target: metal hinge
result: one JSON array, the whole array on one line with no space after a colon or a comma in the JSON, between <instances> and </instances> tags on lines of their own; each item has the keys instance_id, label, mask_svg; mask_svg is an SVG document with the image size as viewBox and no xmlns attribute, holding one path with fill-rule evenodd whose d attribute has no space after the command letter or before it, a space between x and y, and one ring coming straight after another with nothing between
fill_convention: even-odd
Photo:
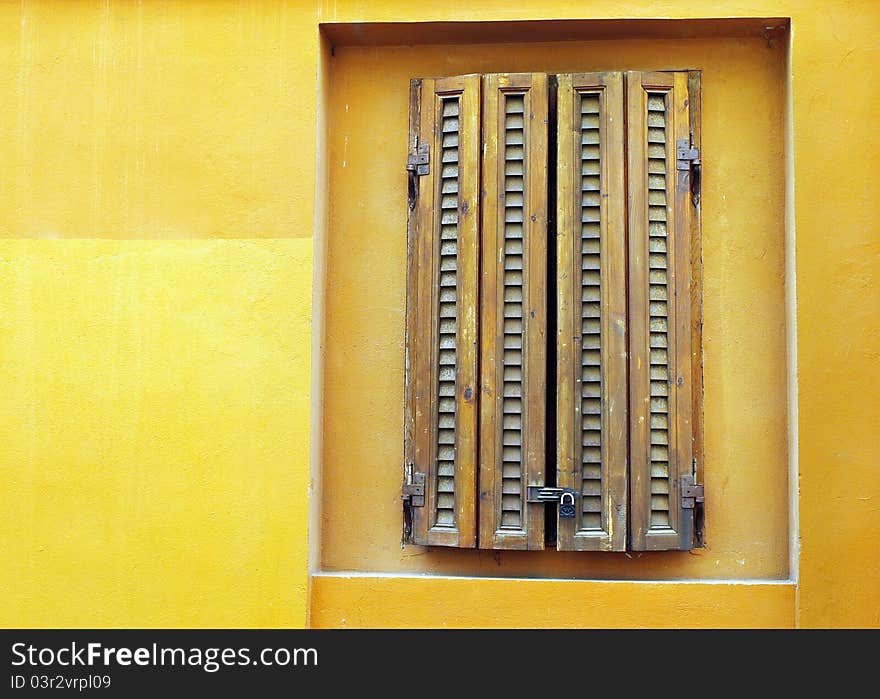
<instances>
[{"instance_id":1,"label":"metal hinge","mask_svg":"<svg viewBox=\"0 0 880 699\"><path fill-rule=\"evenodd\" d=\"M418 176L426 175L430 173L429 153L429 143L420 143L415 150L408 154L406 170L413 173Z\"/></svg>"},{"instance_id":2,"label":"metal hinge","mask_svg":"<svg viewBox=\"0 0 880 699\"><path fill-rule=\"evenodd\" d=\"M701 193L701 160L700 149L692 147L689 139L677 139L676 144L676 169L681 172L688 173L690 181L690 188L694 206L698 206Z\"/></svg>"},{"instance_id":3,"label":"metal hinge","mask_svg":"<svg viewBox=\"0 0 880 699\"><path fill-rule=\"evenodd\" d=\"M529 485L527 488L527 495L526 502L533 503L559 502L563 494L568 493L573 495L577 495L578 491L572 489L552 486L547 486Z\"/></svg>"},{"instance_id":4,"label":"metal hinge","mask_svg":"<svg viewBox=\"0 0 880 699\"><path fill-rule=\"evenodd\" d=\"M676 165L678 170L688 170L694 165L700 166L700 152L699 148L692 148L689 139L678 139L676 142L676 155L677 163Z\"/></svg>"},{"instance_id":5,"label":"metal hinge","mask_svg":"<svg viewBox=\"0 0 880 699\"><path fill-rule=\"evenodd\" d=\"M425 503L425 473L414 473L413 464L409 463L405 468L405 482L402 488L402 499L411 507L424 507Z\"/></svg>"},{"instance_id":6,"label":"metal hinge","mask_svg":"<svg viewBox=\"0 0 880 699\"><path fill-rule=\"evenodd\" d=\"M695 503L704 504L704 488L703 484L696 484L693 474L685 474L680 477L681 490L680 496L682 509L695 509Z\"/></svg>"},{"instance_id":7,"label":"metal hinge","mask_svg":"<svg viewBox=\"0 0 880 699\"><path fill-rule=\"evenodd\" d=\"M421 143L416 146L415 150L410 152L407 158L406 169L408 173L408 203L410 211L414 209L418 195L418 177L430 174L430 164L429 143Z\"/></svg>"}]
</instances>

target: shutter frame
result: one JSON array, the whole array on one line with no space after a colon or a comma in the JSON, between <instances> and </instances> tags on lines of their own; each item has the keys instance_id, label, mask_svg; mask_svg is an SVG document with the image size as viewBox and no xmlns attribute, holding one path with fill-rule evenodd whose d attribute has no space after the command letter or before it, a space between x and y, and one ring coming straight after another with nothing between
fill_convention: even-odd
<instances>
[{"instance_id":1,"label":"shutter frame","mask_svg":"<svg viewBox=\"0 0 880 699\"><path fill-rule=\"evenodd\" d=\"M701 211L702 166L696 183L697 195L691 199L690 235L691 287L690 291L691 329L691 361L692 415L691 424L695 482L701 485L704 481L704 425L703 396L704 392L702 328L702 256ZM702 131L701 127L702 107L701 70L690 70L687 77L689 126L691 146L702 153ZM694 548L706 547L704 525L705 505L698 503L694 513Z\"/></svg>"},{"instance_id":2,"label":"shutter frame","mask_svg":"<svg viewBox=\"0 0 880 699\"><path fill-rule=\"evenodd\" d=\"M404 459L404 478L424 478L424 507L404 507L404 540L417 544L473 548L476 544L477 386L478 297L480 184L480 76L472 75L437 79L412 80L410 94L410 148L426 143L429 147L429 173L419 178L417 197L408 217ZM457 207L445 213L455 212L454 235L446 241L455 252L449 253L443 245L444 208L451 194L444 199L441 187L454 183L451 175L444 180L443 113L444 99L457 99L458 111L454 184L457 189ZM438 475L440 440L447 440L450 430L455 435L451 499L448 475ZM441 370L441 343L452 337L454 344L454 379L448 381L448 370ZM454 295L445 301L441 300L441 273L455 272ZM452 384L454 411L440 406L440 391L447 391ZM454 305L454 325L441 318L441 305L445 315ZM439 427L440 418L447 422L452 415L454 428ZM450 524L438 520L441 511ZM453 262L451 271L440 268Z\"/></svg>"},{"instance_id":3,"label":"shutter frame","mask_svg":"<svg viewBox=\"0 0 880 699\"><path fill-rule=\"evenodd\" d=\"M631 72L627 74L628 121L630 345L630 412L631 550L690 550L694 544L694 510L681 508L681 476L694 474L692 417L695 411L692 375L692 254L693 219L689 172L676 170L676 139L690 139L690 119L688 97L688 73ZM666 162L662 189L659 183L660 162ZM657 147L662 121L663 160ZM655 107L663 97L662 119ZM665 208L656 204L665 199Z\"/></svg>"},{"instance_id":4,"label":"shutter frame","mask_svg":"<svg viewBox=\"0 0 880 699\"><path fill-rule=\"evenodd\" d=\"M547 74L533 74L488 74L483 79L483 169L481 311L480 470L479 544L481 548L507 549L544 549L544 505L526 502L527 485L545 484L546 291L547 225L547 157L549 100ZM519 328L521 349L505 349L510 330ZM511 266L522 268L518 286ZM519 461L505 461L518 450ZM522 141L521 154L513 141ZM508 215L523 221L507 221Z\"/></svg>"},{"instance_id":5,"label":"shutter frame","mask_svg":"<svg viewBox=\"0 0 880 699\"><path fill-rule=\"evenodd\" d=\"M557 550L626 550L627 517L626 268L626 214L624 156L624 93L622 72L558 75L557 232L557 485L578 491L575 519L558 518ZM599 134L598 158L587 159L585 141L593 142ZM599 454L599 464L586 464L586 448ZM584 335L586 322L595 323L598 335ZM585 213L594 218L598 211L598 223L584 222ZM585 113L591 104L596 104L598 112ZM598 396L587 398L584 393L593 394L598 387ZM584 414L586 405L597 413ZM593 380L592 368L600 374ZM588 264L599 269L583 269Z\"/></svg>"},{"instance_id":6,"label":"shutter frame","mask_svg":"<svg viewBox=\"0 0 880 699\"><path fill-rule=\"evenodd\" d=\"M543 422L546 418L545 383L548 125L548 76L541 74L493 74L410 81L410 150L421 144L429 144L430 172L418 179L416 198L408 216L404 444L405 484L424 479L424 507L404 506L404 541L426 546L544 549L544 505L526 503L526 486L545 483ZM584 328L583 235L574 235L586 189L573 138L583 136L575 122L579 91L602 94L600 295L601 409L601 528L587 531L580 525L586 511L579 507L577 520L557 519L559 550L627 550L686 550L703 544L702 509L681 508L681 476L690 475L700 482L703 468L700 220L698 202L690 196L690 171L676 169L676 141L687 138L692 147L700 148L700 71L575 74L558 75L557 232L557 485L585 493L585 473L580 455L587 426L580 411L580 385L585 379L581 340ZM504 118L504 91L523 92L542 106L524 109L523 138L529 164L523 176L522 426L521 527L500 527L504 470L498 453L503 452L504 324L505 199ZM440 234L443 204L442 99L453 95L459 98L455 274L454 507L442 509L453 526L438 524L438 503L442 497L438 462L441 421L450 419L438 409L441 362L439 265L450 262ZM649 93L664 96L664 191L657 190L649 152L658 132L648 108ZM652 366L652 322L665 321L665 365ZM651 217L661 199L665 204L665 248L653 233ZM668 471L662 477L652 470L652 458L665 450ZM668 401L661 419L653 422L652 397ZM653 292L665 293L665 311L656 311ZM662 286L651 285L660 269L666 276ZM668 500L669 523L662 520L664 497Z\"/></svg>"}]
</instances>

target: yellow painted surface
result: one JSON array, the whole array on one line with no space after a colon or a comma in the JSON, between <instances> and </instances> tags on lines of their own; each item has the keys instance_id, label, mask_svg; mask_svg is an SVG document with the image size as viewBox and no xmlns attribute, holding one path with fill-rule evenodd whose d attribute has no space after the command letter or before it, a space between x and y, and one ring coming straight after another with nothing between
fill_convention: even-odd
<instances>
[{"instance_id":1,"label":"yellow painted surface","mask_svg":"<svg viewBox=\"0 0 880 699\"><path fill-rule=\"evenodd\" d=\"M880 130L870 124L880 108L879 52L877 38L880 33L880 4L848 2L846 12L806 15L795 30L794 79L797 247L800 504L801 537L799 623L805 627L880 626L880 459L880 401L876 388L880 383L880 204L876 175L880 166Z\"/></svg>"},{"instance_id":2,"label":"yellow painted surface","mask_svg":"<svg viewBox=\"0 0 880 699\"><path fill-rule=\"evenodd\" d=\"M318 34L314 4L279 0L144 2L132 0L26 0L0 4L0 96L6 115L0 124L0 157L4 172L0 196L0 237L30 239L3 243L0 254L0 464L3 504L0 520L0 624L11 626L300 626L306 624L312 247L315 218L315 109ZM218 239L143 243L136 239ZM92 238L114 238L125 242L98 244Z\"/></svg>"},{"instance_id":3,"label":"yellow painted surface","mask_svg":"<svg viewBox=\"0 0 880 699\"><path fill-rule=\"evenodd\" d=\"M791 415L799 439L791 456L797 479L790 487L794 498L793 564L788 572L796 579L795 620L801 626L880 626L880 566L873 555L880 532L880 483L875 456L880 430L880 406L867 386L876 385L880 350L880 303L877 267L880 211L872 180L880 150L872 120L880 104L876 74L876 45L880 8L868 0L850 2L742 1L695 3L676 0L650 3L603 0L589 4L590 17L615 18L730 16L791 16L792 40L785 79L789 80L792 135L789 144L790 224L786 239L793 241L790 298L796 299L797 332L787 370L797 378ZM422 22L570 18L584 17L584 5L565 1L510 3L491 0L462 7L442 2L411 5L392 1L369 5L341 0L324 3L322 19L341 22L386 21ZM312 621L341 626L341 612L370 606L379 599L387 619L403 601L413 617L433 626L440 618L419 616L434 598L412 578L402 578L394 602L383 596L383 585L375 578L361 577L330 582L339 593L334 605L322 579L316 579ZM370 568L376 548L367 548L354 567ZM448 52L449 65L460 65L464 50L454 46ZM733 448L721 431L715 447ZM758 395L748 407L763 409L764 397ZM450 598L450 606L458 608L465 594ZM389 461L399 458L396 448L386 448ZM377 512L393 507L389 498ZM726 347L727 354L738 353L739 347ZM749 115L760 120L763 108ZM763 311L764 298L752 310ZM381 544L380 555L392 555ZM495 592L494 581L483 592ZM741 618L755 620L746 610Z\"/></svg>"},{"instance_id":4,"label":"yellow painted surface","mask_svg":"<svg viewBox=\"0 0 880 699\"><path fill-rule=\"evenodd\" d=\"M7 626L298 626L311 602L312 625L494 625L513 607L524 621L545 613L562 620L550 598L573 592L584 625L684 625L681 612L700 610L711 625L880 626L880 478L876 463L880 410L873 388L880 380L879 203L874 176L880 164L876 35L880 34L880 7L871 0L541 0L472 2L381 0L176 0L25 0L0 4L0 93L6 117L0 124L0 237L17 238L0 244L0 561L0 624ZM322 308L320 271L323 246L323 167L341 168L335 126L327 151L316 135L320 91L318 23L755 16L792 17L791 75L794 253L797 286L798 466L798 566L788 569L784 513L752 510L763 532L746 537L749 521L711 497L743 498L738 474L770 474L770 490L783 489L784 433L784 330L791 329L781 304L782 184L755 193L768 168L781 177L782 155L771 149L767 165L752 165L715 130L714 170L752 174L733 192L706 170L707 198L718 218L704 217L707 266L707 386L715 412L705 446L730 471L727 483L708 477L711 547L725 549L720 573L705 571L707 556L686 562L690 574L796 576L798 584L656 583L316 576L309 596L306 570L309 493L333 487L332 439L341 439L370 458L349 464L355 482L374 478L384 494L372 510L393 541L369 537L354 561L337 559L329 526L351 528L349 514L323 520L325 564L380 569L400 553L390 523L400 456L399 431L364 429L379 410L399 426L401 382L394 345L402 325L400 252L363 251L364 236L402 234L402 144L389 127L400 114L399 88L359 117L379 150L374 175L388 185L379 217L371 200L352 221L352 201L364 186L328 198L327 354L323 381L310 382L310 310ZM787 78L777 48L755 57L744 39L703 52L723 76L719 55L746 62L763 76L731 113L754 126L766 122L779 146L778 112ZM351 384L366 414L341 434L332 378L357 350L388 360ZM383 331L332 336L335 307L373 283L371 276L387 279L377 298L360 302ZM490 66L500 48L437 50L435 72L456 72L468 61ZM309 464L310 404L321 405L320 385L327 389L324 464ZM736 309L720 306L735 271L764 291ZM682 563L658 557L655 563L602 563L672 578ZM761 253L719 235L738 226L760 229ZM542 57L544 63L581 68L595 57L562 53ZM386 83L379 58L395 49L360 49L376 68L365 80ZM760 375L738 383L720 370L751 367ZM352 261L342 252L334 225L344 218ZM762 90L775 106L770 114L755 98ZM517 557L504 553L504 567L513 575ZM670 49L684 58L699 42ZM731 92L726 80L706 102ZM356 50L337 46L335 63ZM485 574L500 575L489 553ZM748 554L740 567L732 541ZM217 240L138 242L145 238ZM441 592L446 609L430 604Z\"/></svg>"},{"instance_id":5,"label":"yellow painted surface","mask_svg":"<svg viewBox=\"0 0 880 699\"><path fill-rule=\"evenodd\" d=\"M330 131L331 214L329 231L323 487L323 569L328 570L605 579L788 578L788 472L786 437L784 266L783 167L784 45L769 50L764 39L735 39L606 41L483 45L452 53L448 47L338 47L331 62ZM400 545L401 513L400 493L403 412L406 221L406 182L399 163L405 162L409 77L479 72L580 72L614 68L625 69L698 68L703 69L703 227L707 549L696 552L647 552L639 554L465 551ZM353 235L369 220L368 235Z\"/></svg>"},{"instance_id":6,"label":"yellow painted surface","mask_svg":"<svg viewBox=\"0 0 880 699\"><path fill-rule=\"evenodd\" d=\"M316 69L318 34L312 3L255 0L243 3L232 0L154 2L130 0L25 0L0 3L0 101L5 107L0 126L0 159L4 170L0 237L205 238L311 237L313 225Z\"/></svg>"},{"instance_id":7,"label":"yellow painted surface","mask_svg":"<svg viewBox=\"0 0 880 699\"><path fill-rule=\"evenodd\" d=\"M793 628L795 586L791 583L718 584L706 583L643 583L595 581L479 579L466 578L361 576L351 577L340 575L317 575L313 581L312 622L315 626L341 628L399 628L404 627L481 628Z\"/></svg>"},{"instance_id":8,"label":"yellow painted surface","mask_svg":"<svg viewBox=\"0 0 880 699\"><path fill-rule=\"evenodd\" d=\"M309 344L300 341L310 333L311 242L307 239L213 241L0 241L0 476L4 487L0 512L0 626L157 627L302 626L306 620L306 567Z\"/></svg>"}]
</instances>

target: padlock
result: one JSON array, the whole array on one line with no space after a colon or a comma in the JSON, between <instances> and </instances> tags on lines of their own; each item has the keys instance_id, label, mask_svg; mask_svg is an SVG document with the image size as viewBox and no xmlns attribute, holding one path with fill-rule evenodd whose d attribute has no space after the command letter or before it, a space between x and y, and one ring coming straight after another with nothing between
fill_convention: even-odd
<instances>
[{"instance_id":1,"label":"padlock","mask_svg":"<svg viewBox=\"0 0 880 699\"><path fill-rule=\"evenodd\" d=\"M575 497L573 493L569 492L565 492L560 496L559 513L559 518L575 518ZM569 502L565 501L567 497L571 501Z\"/></svg>"}]
</instances>

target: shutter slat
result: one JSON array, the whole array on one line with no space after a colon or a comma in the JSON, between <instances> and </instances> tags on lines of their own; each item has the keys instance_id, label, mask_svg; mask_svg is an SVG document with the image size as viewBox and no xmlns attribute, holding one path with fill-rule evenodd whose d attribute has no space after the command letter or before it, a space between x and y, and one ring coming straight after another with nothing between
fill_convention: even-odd
<instances>
[{"instance_id":1,"label":"shutter slat","mask_svg":"<svg viewBox=\"0 0 880 699\"><path fill-rule=\"evenodd\" d=\"M623 103L623 75L616 73L558 76L557 266L558 272L557 485L579 492L575 519L558 519L558 550L624 550L626 543L626 456L625 329L611 318L625 318L625 217Z\"/></svg>"},{"instance_id":2,"label":"shutter slat","mask_svg":"<svg viewBox=\"0 0 880 699\"><path fill-rule=\"evenodd\" d=\"M689 138L687 73L628 73L629 226L630 304L630 359L631 453L630 457L632 545L633 550L690 549L693 544L693 509L681 509L681 475L692 473L690 417L690 196L685 173L676 170L676 139Z\"/></svg>"},{"instance_id":3,"label":"shutter slat","mask_svg":"<svg viewBox=\"0 0 880 699\"><path fill-rule=\"evenodd\" d=\"M485 548L540 549L544 546L543 506L526 503L526 484L544 483L544 355L547 177L546 173L548 104L547 77L541 74L489 75L484 77L484 139L483 172L484 205L482 212L481 404L480 515L479 546Z\"/></svg>"},{"instance_id":4,"label":"shutter slat","mask_svg":"<svg viewBox=\"0 0 880 699\"><path fill-rule=\"evenodd\" d=\"M411 541L416 544L467 547L476 546L476 493L477 417L475 396L477 385L476 344L478 284L479 169L481 84L478 76L415 81L411 95L411 144L429 144L429 173L418 178L418 199L408 224L407 347L407 429L405 437L405 458L415 474L425 477L424 507L411 507Z\"/></svg>"}]
</instances>

